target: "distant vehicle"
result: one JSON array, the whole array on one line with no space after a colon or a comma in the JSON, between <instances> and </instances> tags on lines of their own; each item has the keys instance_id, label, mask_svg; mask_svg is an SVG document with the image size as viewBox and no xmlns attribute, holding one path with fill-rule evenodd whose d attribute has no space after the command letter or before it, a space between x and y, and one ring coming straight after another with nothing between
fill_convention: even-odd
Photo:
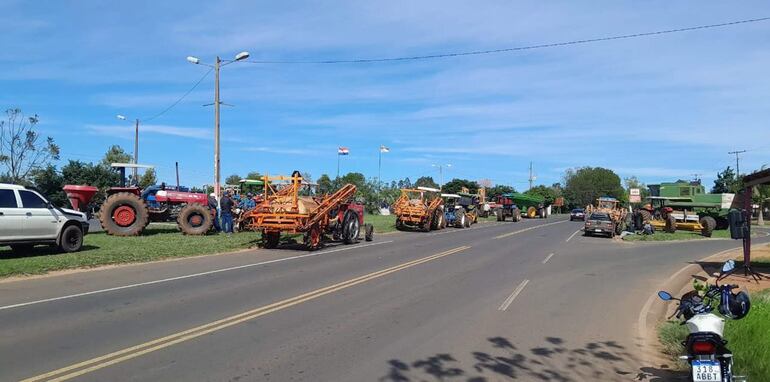
<instances>
[{"instance_id":1,"label":"distant vehicle","mask_svg":"<svg viewBox=\"0 0 770 382\"><path fill-rule=\"evenodd\" d=\"M570 216L570 221L579 220L584 221L585 219L585 210L581 208L576 208L571 211Z\"/></svg>"},{"instance_id":2,"label":"distant vehicle","mask_svg":"<svg viewBox=\"0 0 770 382\"><path fill-rule=\"evenodd\" d=\"M39 193L23 186L10 184L0 184L0 246L9 245L14 252L22 252L30 250L33 246L41 244L57 246L62 252L72 252L79 251L82 247L84 235L87 234L89 225L85 213L73 210L56 207Z\"/></svg>"},{"instance_id":3,"label":"distant vehicle","mask_svg":"<svg viewBox=\"0 0 770 382\"><path fill-rule=\"evenodd\" d=\"M611 238L615 236L615 224L609 215L609 214L601 212L595 212L586 218L584 228L585 236L591 236L597 234L606 235Z\"/></svg>"}]
</instances>

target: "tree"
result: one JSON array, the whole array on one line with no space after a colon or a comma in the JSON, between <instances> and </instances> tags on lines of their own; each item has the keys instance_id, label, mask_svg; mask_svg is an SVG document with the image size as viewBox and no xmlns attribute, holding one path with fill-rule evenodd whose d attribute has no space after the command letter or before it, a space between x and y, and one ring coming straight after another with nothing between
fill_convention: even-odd
<instances>
[{"instance_id":1,"label":"tree","mask_svg":"<svg viewBox=\"0 0 770 382\"><path fill-rule=\"evenodd\" d=\"M96 164L70 160L67 165L63 166L61 170L63 184L88 185L96 187L101 191L94 196L92 204L98 205L105 199L105 190L120 183L120 175L103 164Z\"/></svg>"},{"instance_id":2,"label":"tree","mask_svg":"<svg viewBox=\"0 0 770 382\"><path fill-rule=\"evenodd\" d=\"M53 160L59 160L60 148L54 142L53 137L47 137L41 143L39 133L34 130L40 118L36 115L26 118L20 109L6 109L6 120L0 122L0 162L5 168L4 178L12 182L17 183L27 179L33 171L43 168Z\"/></svg>"},{"instance_id":3,"label":"tree","mask_svg":"<svg viewBox=\"0 0 770 382\"><path fill-rule=\"evenodd\" d=\"M545 205L549 205L553 203L558 196L556 192L553 188L542 185L537 186L532 188L525 192L525 194L542 197L544 200Z\"/></svg>"},{"instance_id":4,"label":"tree","mask_svg":"<svg viewBox=\"0 0 770 382\"><path fill-rule=\"evenodd\" d=\"M460 192L463 187L467 188L469 193L476 193L479 187L478 183L471 180L455 178L443 185L442 191L448 193L456 193Z\"/></svg>"},{"instance_id":5,"label":"tree","mask_svg":"<svg viewBox=\"0 0 770 382\"><path fill-rule=\"evenodd\" d=\"M254 171L247 173L246 179L257 180L262 180L262 176L259 172L255 171Z\"/></svg>"},{"instance_id":6,"label":"tree","mask_svg":"<svg viewBox=\"0 0 770 382\"><path fill-rule=\"evenodd\" d=\"M68 206L68 200L64 191L63 190L64 182L63 178L54 165L49 164L44 168L33 171L31 175L33 183L37 190L56 206L64 207Z\"/></svg>"},{"instance_id":7,"label":"tree","mask_svg":"<svg viewBox=\"0 0 770 382\"><path fill-rule=\"evenodd\" d=\"M645 183L639 181L636 176L631 176L623 179L626 190L630 193L630 189L635 188L639 188L640 192L641 199L643 200L650 195L649 190Z\"/></svg>"},{"instance_id":8,"label":"tree","mask_svg":"<svg viewBox=\"0 0 770 382\"><path fill-rule=\"evenodd\" d=\"M155 185L157 182L155 170L152 168L148 168L144 173L139 179L139 186L142 188L146 188L150 186Z\"/></svg>"},{"instance_id":9,"label":"tree","mask_svg":"<svg viewBox=\"0 0 770 382\"><path fill-rule=\"evenodd\" d=\"M121 147L118 145L112 145L107 151L102 159L101 164L109 169L112 163L133 163L133 157L129 154Z\"/></svg>"},{"instance_id":10,"label":"tree","mask_svg":"<svg viewBox=\"0 0 770 382\"><path fill-rule=\"evenodd\" d=\"M493 198L503 194L516 192L515 191L514 187L506 185L496 185L488 189L487 194L488 198Z\"/></svg>"},{"instance_id":11,"label":"tree","mask_svg":"<svg viewBox=\"0 0 770 382\"><path fill-rule=\"evenodd\" d=\"M346 174L339 179L339 184L337 188L349 183L355 185L359 190L363 188L366 182L365 176L361 173L356 172L352 172Z\"/></svg>"},{"instance_id":12,"label":"tree","mask_svg":"<svg viewBox=\"0 0 770 382\"><path fill-rule=\"evenodd\" d=\"M323 174L317 179L316 183L318 184L317 191L318 195L329 194L334 191L333 186L334 188L333 182L327 174Z\"/></svg>"},{"instance_id":13,"label":"tree","mask_svg":"<svg viewBox=\"0 0 770 382\"><path fill-rule=\"evenodd\" d=\"M608 196L613 197L623 202L627 201L626 193L621 184L619 176L611 170L599 167L584 167L576 169L568 169L565 173L565 182L564 195L572 207L582 207L594 203L596 199L602 196Z\"/></svg>"},{"instance_id":14,"label":"tree","mask_svg":"<svg viewBox=\"0 0 770 382\"><path fill-rule=\"evenodd\" d=\"M742 183L737 177L733 169L729 165L726 169L721 172L717 173L717 177L714 181L714 185L710 193L738 193L742 188Z\"/></svg>"},{"instance_id":15,"label":"tree","mask_svg":"<svg viewBox=\"0 0 770 382\"><path fill-rule=\"evenodd\" d=\"M424 187L435 188L439 188L439 186L434 180L431 176L424 176L417 179L414 184L414 187Z\"/></svg>"},{"instance_id":16,"label":"tree","mask_svg":"<svg viewBox=\"0 0 770 382\"><path fill-rule=\"evenodd\" d=\"M240 178L240 176L236 174L233 174L225 178L225 184L228 185L240 185L241 176Z\"/></svg>"}]
</instances>

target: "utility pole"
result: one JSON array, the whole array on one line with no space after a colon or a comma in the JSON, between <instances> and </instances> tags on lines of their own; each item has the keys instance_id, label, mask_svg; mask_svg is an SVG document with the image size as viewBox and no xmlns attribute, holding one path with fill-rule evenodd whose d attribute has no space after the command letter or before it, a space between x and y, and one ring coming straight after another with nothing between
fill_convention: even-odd
<instances>
[{"instance_id":1,"label":"utility pole","mask_svg":"<svg viewBox=\"0 0 770 382\"><path fill-rule=\"evenodd\" d=\"M736 179L739 179L740 175L739 166L739 154L747 152L747 150L742 150L738 151L732 151L727 154L734 154L736 157Z\"/></svg>"},{"instance_id":2,"label":"utility pole","mask_svg":"<svg viewBox=\"0 0 770 382\"><path fill-rule=\"evenodd\" d=\"M178 162L175 162L176 177L176 181L177 191L180 191L179 171L178 166Z\"/></svg>"},{"instance_id":3,"label":"utility pole","mask_svg":"<svg viewBox=\"0 0 770 382\"><path fill-rule=\"evenodd\" d=\"M536 178L533 175L533 166L532 162L530 162L529 171L529 180L528 178L529 184L529 189L532 189L533 187L533 183Z\"/></svg>"},{"instance_id":4,"label":"utility pole","mask_svg":"<svg viewBox=\"0 0 770 382\"><path fill-rule=\"evenodd\" d=\"M134 164L138 164L138 150L139 128L139 124L140 122L138 118L135 121L135 131L134 154ZM133 175L134 183L138 184L138 168L134 167L133 171Z\"/></svg>"},{"instance_id":5,"label":"utility pole","mask_svg":"<svg viewBox=\"0 0 770 382\"><path fill-rule=\"evenodd\" d=\"M215 76L215 98L214 102L215 114L215 132L214 143L215 147L214 160L214 173L215 178L214 191L218 200L221 199L220 168L220 72L221 60L219 56L217 56L214 66Z\"/></svg>"}]
</instances>

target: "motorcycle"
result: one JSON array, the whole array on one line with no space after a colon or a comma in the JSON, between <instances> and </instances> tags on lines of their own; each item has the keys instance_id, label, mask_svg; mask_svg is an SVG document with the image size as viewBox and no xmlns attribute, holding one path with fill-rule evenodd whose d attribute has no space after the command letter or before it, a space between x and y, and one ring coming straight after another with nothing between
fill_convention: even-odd
<instances>
[{"instance_id":1,"label":"motorcycle","mask_svg":"<svg viewBox=\"0 0 770 382\"><path fill-rule=\"evenodd\" d=\"M747 292L743 291L732 293L739 286L728 284L719 285L719 281L731 273L735 268L735 260L729 260L723 264L721 271L714 284L705 286L702 292L695 290L686 293L679 299L675 298L669 293L665 291L658 291L658 297L665 301L679 301L678 307L669 319L674 316L678 319L682 319L681 324L687 326L689 334L682 343L686 351L686 355L678 357L688 362L691 367L691 382L728 382L747 381L745 377L733 376L733 354L726 346L728 341L723 338L725 319L713 313L716 304L718 311L723 317L733 319L740 319L746 316L750 309L750 300Z\"/></svg>"}]
</instances>

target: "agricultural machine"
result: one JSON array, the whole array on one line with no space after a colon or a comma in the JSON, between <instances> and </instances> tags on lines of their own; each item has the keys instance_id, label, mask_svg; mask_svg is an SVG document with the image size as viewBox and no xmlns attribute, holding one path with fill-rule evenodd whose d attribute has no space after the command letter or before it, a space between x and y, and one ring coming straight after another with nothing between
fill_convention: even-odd
<instances>
[{"instance_id":1,"label":"agricultural machine","mask_svg":"<svg viewBox=\"0 0 770 382\"><path fill-rule=\"evenodd\" d=\"M734 207L735 194L731 193L712 194L706 193L705 187L697 180L690 182L685 181L680 181L669 183L663 183L656 185L649 185L650 196L663 198L665 205L676 211L682 211L687 210L689 215L697 214L699 218L708 217L713 218L716 223L716 229L724 229L728 228L727 216L730 209Z\"/></svg>"},{"instance_id":2,"label":"agricultural machine","mask_svg":"<svg viewBox=\"0 0 770 382\"><path fill-rule=\"evenodd\" d=\"M538 217L543 218L547 218L547 211L544 198L537 196L518 193L508 193L497 196L496 201L495 214L498 221L505 221L507 217L511 217L514 222L520 221L523 216L529 218L534 218Z\"/></svg>"},{"instance_id":3,"label":"agricultural machine","mask_svg":"<svg viewBox=\"0 0 770 382\"><path fill-rule=\"evenodd\" d=\"M298 196L304 183L301 174L296 170L291 176L263 176L264 188L263 200L253 209L244 212L242 219L245 228L261 232L264 248L275 248L279 245L281 233L296 234L303 234L303 243L309 250L319 249L328 235L337 240L341 240L346 244L357 243L362 225L365 231L365 241L373 240L373 226L363 222L364 209L363 205L353 200L356 190L355 185L347 184L333 194L316 197L310 196Z\"/></svg>"},{"instance_id":4,"label":"agricultural machine","mask_svg":"<svg viewBox=\"0 0 770 382\"><path fill-rule=\"evenodd\" d=\"M401 189L401 195L394 204L394 210L396 217L396 229L403 230L409 227L418 228L423 231L427 232L433 229L435 230L444 228L446 225L443 207L443 200L438 189L425 187L419 187L416 189Z\"/></svg>"},{"instance_id":5,"label":"agricultural machine","mask_svg":"<svg viewBox=\"0 0 770 382\"><path fill-rule=\"evenodd\" d=\"M668 233L673 233L679 230L683 230L696 232L700 231L703 237L711 237L713 230L717 228L717 222L714 217L707 215L701 216L693 210L689 210L680 206L674 207L668 204L670 199L664 197L654 196L647 197L647 204L639 208L634 216L635 225L639 226L648 222L657 230L662 230Z\"/></svg>"},{"instance_id":6,"label":"agricultural machine","mask_svg":"<svg viewBox=\"0 0 770 382\"><path fill-rule=\"evenodd\" d=\"M441 194L441 196L444 201L444 221L443 225L448 226L453 226L457 228L467 228L476 223L478 217L476 208L472 203L470 197L457 194Z\"/></svg>"},{"instance_id":7,"label":"agricultural machine","mask_svg":"<svg viewBox=\"0 0 770 382\"><path fill-rule=\"evenodd\" d=\"M102 228L110 235L123 236L138 236L151 221L167 221L171 216L176 215L177 224L182 232L189 235L201 235L206 233L210 230L213 223L213 217L207 205L207 198L206 194L167 190L163 189L155 191L153 203L149 206L147 200L142 198L143 191L139 186L126 185L125 168L151 168L151 166L120 163L112 163L112 167L120 170L121 182L120 187L113 187L107 190L107 197L100 209L99 216ZM66 185L64 189L75 209L84 208L96 191L94 187Z\"/></svg>"},{"instance_id":8,"label":"agricultural machine","mask_svg":"<svg viewBox=\"0 0 770 382\"><path fill-rule=\"evenodd\" d=\"M590 218L592 213L600 213L607 214L613 223L616 235L618 235L626 229L627 223L628 211L624 208L621 207L619 200L606 196L597 199L595 205L588 205L585 209L585 218L587 222Z\"/></svg>"}]
</instances>

